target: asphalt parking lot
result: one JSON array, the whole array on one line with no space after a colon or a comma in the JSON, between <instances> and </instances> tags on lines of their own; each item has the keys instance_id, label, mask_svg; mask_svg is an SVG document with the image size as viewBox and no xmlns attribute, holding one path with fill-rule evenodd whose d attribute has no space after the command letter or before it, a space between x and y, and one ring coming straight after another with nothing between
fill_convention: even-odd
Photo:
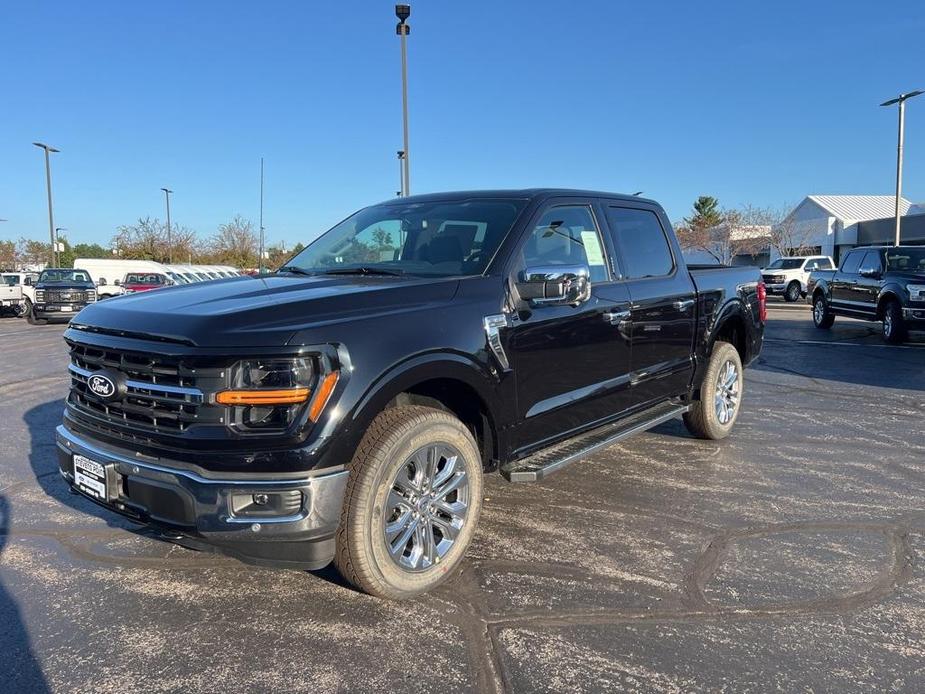
<instances>
[{"instance_id":1,"label":"asphalt parking lot","mask_svg":"<svg viewBox=\"0 0 925 694\"><path fill-rule=\"evenodd\" d=\"M734 435L723 443L694 440L675 421L593 456L536 485L513 485L489 477L480 529L461 575L434 594L406 603L387 603L352 591L330 570L314 573L252 568L223 557L184 550L134 530L131 524L68 492L57 472L53 435L67 387L62 326L28 326L22 319L0 319L0 631L0 681L5 691L487 691L642 691L715 690L922 691L925 681L925 334L899 349L882 344L878 326L839 318L831 332L814 330L807 306L773 304L761 360L748 371L745 407Z\"/></svg>"}]
</instances>

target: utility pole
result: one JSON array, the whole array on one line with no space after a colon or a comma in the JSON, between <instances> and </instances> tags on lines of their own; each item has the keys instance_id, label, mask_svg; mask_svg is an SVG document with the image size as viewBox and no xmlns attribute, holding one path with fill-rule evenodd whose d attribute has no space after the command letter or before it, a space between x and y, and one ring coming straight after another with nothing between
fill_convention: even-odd
<instances>
[{"instance_id":1,"label":"utility pole","mask_svg":"<svg viewBox=\"0 0 925 694\"><path fill-rule=\"evenodd\" d=\"M404 181L404 151L397 151L400 172L400 189L397 194L400 198L405 196Z\"/></svg>"},{"instance_id":2,"label":"utility pole","mask_svg":"<svg viewBox=\"0 0 925 694\"><path fill-rule=\"evenodd\" d=\"M904 123L905 101L923 93L922 89L904 94L900 94L897 98L891 99L879 105L884 106L890 106L894 104L898 104L898 133L897 156L896 191L895 196L895 246L899 246L901 242L901 203L904 135Z\"/></svg>"},{"instance_id":3,"label":"utility pole","mask_svg":"<svg viewBox=\"0 0 925 694\"><path fill-rule=\"evenodd\" d=\"M160 189L165 192L166 205L167 227L168 258L168 264L172 264L172 238L171 229L170 206L170 195L174 192L165 187Z\"/></svg>"},{"instance_id":4,"label":"utility pole","mask_svg":"<svg viewBox=\"0 0 925 694\"><path fill-rule=\"evenodd\" d=\"M51 249L50 259L52 267L56 267L57 261L57 255L55 249L55 236L53 214L52 195L50 165L50 153L59 153L60 150L40 142L33 142L34 145L44 150L45 155L46 175L46 179L48 206L49 226Z\"/></svg>"},{"instance_id":5,"label":"utility pole","mask_svg":"<svg viewBox=\"0 0 925 694\"><path fill-rule=\"evenodd\" d=\"M400 36L401 52L402 87L403 129L403 184L402 188L404 197L410 195L410 158L408 110L407 75L407 60L406 41L411 29L406 20L410 17L411 9L410 5L404 4L396 4L395 11L399 21L395 32Z\"/></svg>"}]
</instances>

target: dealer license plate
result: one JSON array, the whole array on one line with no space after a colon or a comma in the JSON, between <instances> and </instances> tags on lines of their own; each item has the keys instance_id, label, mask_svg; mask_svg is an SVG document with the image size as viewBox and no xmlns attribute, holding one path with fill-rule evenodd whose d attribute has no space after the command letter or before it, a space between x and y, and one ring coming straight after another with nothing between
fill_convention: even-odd
<instances>
[{"instance_id":1,"label":"dealer license plate","mask_svg":"<svg viewBox=\"0 0 925 694\"><path fill-rule=\"evenodd\" d=\"M72 312L72 307L69 305L63 305L59 308L61 312Z\"/></svg>"},{"instance_id":2,"label":"dealer license plate","mask_svg":"<svg viewBox=\"0 0 925 694\"><path fill-rule=\"evenodd\" d=\"M107 501L105 468L100 464L85 457L79 455L75 455L73 460L74 464L74 470L75 486L85 493L95 498L103 501Z\"/></svg>"}]
</instances>

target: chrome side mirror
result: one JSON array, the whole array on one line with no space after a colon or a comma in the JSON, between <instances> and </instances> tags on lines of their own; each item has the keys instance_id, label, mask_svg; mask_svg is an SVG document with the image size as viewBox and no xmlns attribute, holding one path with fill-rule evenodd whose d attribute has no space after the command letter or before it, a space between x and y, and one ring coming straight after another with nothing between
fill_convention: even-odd
<instances>
[{"instance_id":1,"label":"chrome side mirror","mask_svg":"<svg viewBox=\"0 0 925 694\"><path fill-rule=\"evenodd\" d=\"M880 273L877 269L873 268L863 268L859 271L859 275L866 278L879 279Z\"/></svg>"},{"instance_id":2,"label":"chrome side mirror","mask_svg":"<svg viewBox=\"0 0 925 694\"><path fill-rule=\"evenodd\" d=\"M547 266L527 268L523 272L520 280L516 285L518 293L522 299L529 301L533 306L556 305L578 305L591 297L590 269L586 266L576 265L574 266Z\"/></svg>"}]
</instances>

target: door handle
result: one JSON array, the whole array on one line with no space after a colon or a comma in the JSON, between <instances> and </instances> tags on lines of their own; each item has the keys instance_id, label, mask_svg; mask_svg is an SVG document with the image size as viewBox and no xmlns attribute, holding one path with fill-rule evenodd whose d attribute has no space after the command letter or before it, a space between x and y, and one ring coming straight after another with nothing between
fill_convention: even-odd
<instances>
[{"instance_id":1,"label":"door handle","mask_svg":"<svg viewBox=\"0 0 925 694\"><path fill-rule=\"evenodd\" d=\"M603 313L603 319L611 325L617 325L630 319L631 313L629 310L623 310L621 311L609 311Z\"/></svg>"},{"instance_id":2,"label":"door handle","mask_svg":"<svg viewBox=\"0 0 925 694\"><path fill-rule=\"evenodd\" d=\"M695 303L693 299L688 299L684 300L677 300L672 303L673 307L677 310L681 311L685 311L689 308Z\"/></svg>"}]
</instances>

